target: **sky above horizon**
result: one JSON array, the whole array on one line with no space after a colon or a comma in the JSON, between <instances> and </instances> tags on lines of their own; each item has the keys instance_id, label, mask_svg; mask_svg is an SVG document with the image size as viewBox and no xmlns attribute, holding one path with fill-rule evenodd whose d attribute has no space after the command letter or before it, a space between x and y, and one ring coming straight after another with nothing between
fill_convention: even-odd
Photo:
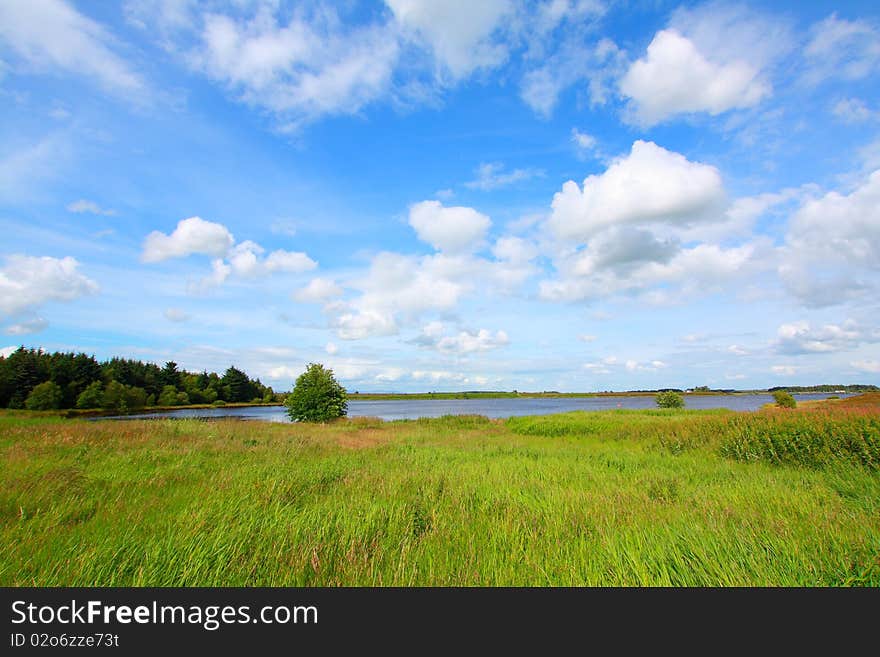
<instances>
[{"instance_id":1,"label":"sky above horizon","mask_svg":"<svg viewBox=\"0 0 880 657\"><path fill-rule=\"evenodd\" d=\"M176 363L192 372L239 367L279 391L287 390L309 362L324 362L350 391L508 390L598 391L700 386L742 389L825 383L880 383L880 7L870 2L677 2L622 0L320 2L147 0L113 3L13 0L0 6L0 354L22 345Z\"/></svg>"}]
</instances>

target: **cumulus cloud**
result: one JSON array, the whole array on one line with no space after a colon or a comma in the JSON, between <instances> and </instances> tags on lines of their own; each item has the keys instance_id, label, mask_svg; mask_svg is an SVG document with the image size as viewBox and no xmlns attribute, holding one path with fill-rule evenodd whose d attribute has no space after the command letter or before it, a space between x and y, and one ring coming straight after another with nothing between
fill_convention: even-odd
<instances>
[{"instance_id":1,"label":"cumulus cloud","mask_svg":"<svg viewBox=\"0 0 880 657\"><path fill-rule=\"evenodd\" d=\"M789 365L775 365L770 368L772 373L776 375L785 376L790 376L796 374L799 368L795 366Z\"/></svg>"},{"instance_id":2,"label":"cumulus cloud","mask_svg":"<svg viewBox=\"0 0 880 657\"><path fill-rule=\"evenodd\" d=\"M310 258L305 253L277 250L272 252L265 259L261 259L261 255L266 252L264 248L252 241L247 240L234 246L230 251L227 258L232 271L237 275L248 278L260 277L276 272L300 273L311 270L317 267L317 263Z\"/></svg>"},{"instance_id":3,"label":"cumulus cloud","mask_svg":"<svg viewBox=\"0 0 880 657\"><path fill-rule=\"evenodd\" d=\"M221 286L228 278L232 271L232 267L224 262L222 259L216 259L211 261L211 273L197 281L190 281L187 287L188 294L204 294L214 288Z\"/></svg>"},{"instance_id":4,"label":"cumulus cloud","mask_svg":"<svg viewBox=\"0 0 880 657\"><path fill-rule=\"evenodd\" d=\"M808 306L824 306L836 304L861 295L867 291L876 289L880 270L880 169L861 181L848 195L833 191L805 202L790 220L779 274L788 290Z\"/></svg>"},{"instance_id":5,"label":"cumulus cloud","mask_svg":"<svg viewBox=\"0 0 880 657\"><path fill-rule=\"evenodd\" d=\"M561 262L562 272L558 278L541 281L539 285L539 297L545 300L569 302L602 298L620 293L640 294L644 301L654 304L665 304L677 302L685 298L717 292L733 278L741 276L758 260L755 256L757 246L753 243L727 249L715 245L701 244L690 248L682 248L666 262L647 261L628 267L608 268L580 276L574 268L577 264L577 259Z\"/></svg>"},{"instance_id":6,"label":"cumulus cloud","mask_svg":"<svg viewBox=\"0 0 880 657\"><path fill-rule=\"evenodd\" d=\"M588 247L579 253L574 260L571 272L579 276L587 276L605 270L618 270L629 269L648 262L667 263L679 250L679 245L671 240L660 240L648 231L624 227L620 228L614 227L603 232L589 242Z\"/></svg>"},{"instance_id":7,"label":"cumulus cloud","mask_svg":"<svg viewBox=\"0 0 880 657\"><path fill-rule=\"evenodd\" d=\"M335 317L333 324L340 338L347 340L356 340L371 337L392 335L397 333L398 327L392 312L387 310L383 311L370 308L358 308L352 312L342 312Z\"/></svg>"},{"instance_id":8,"label":"cumulus cloud","mask_svg":"<svg viewBox=\"0 0 880 657\"><path fill-rule=\"evenodd\" d=\"M482 163L476 170L477 177L473 180L465 183L465 186L472 189L478 189L484 191L489 191L514 184L535 177L544 175L542 171L530 168L526 169L515 169L505 173L503 164L499 163Z\"/></svg>"},{"instance_id":9,"label":"cumulus cloud","mask_svg":"<svg viewBox=\"0 0 880 657\"><path fill-rule=\"evenodd\" d=\"M630 100L633 119L642 126L652 126L680 113L707 112L713 116L735 108L752 107L771 94L771 86L759 78L759 71L744 61L718 63L711 61L688 39L675 30L667 29L657 33L647 49L646 56L634 62L620 81L620 92Z\"/></svg>"},{"instance_id":10,"label":"cumulus cloud","mask_svg":"<svg viewBox=\"0 0 880 657\"><path fill-rule=\"evenodd\" d=\"M509 339L505 331L499 330L494 333L487 329L480 329L476 331L461 331L454 335L444 335L445 327L441 322L431 322L423 327L421 333L413 342L421 346L434 349L443 353L464 354L475 352L483 352L493 350L509 344Z\"/></svg>"},{"instance_id":11,"label":"cumulus cloud","mask_svg":"<svg viewBox=\"0 0 880 657\"><path fill-rule=\"evenodd\" d=\"M70 4L62 0L30 0L26 2L0 2L0 40L17 56L24 66L33 71L66 72L91 78L107 90L127 98L140 97L146 89L145 83L123 58L114 52L114 38L100 24L81 14Z\"/></svg>"},{"instance_id":12,"label":"cumulus cloud","mask_svg":"<svg viewBox=\"0 0 880 657\"><path fill-rule=\"evenodd\" d=\"M37 333L45 330L48 326L48 322L44 319L39 317L7 326L4 332L9 335L27 335Z\"/></svg>"},{"instance_id":13,"label":"cumulus cloud","mask_svg":"<svg viewBox=\"0 0 880 657\"><path fill-rule=\"evenodd\" d=\"M293 298L298 301L316 303L324 302L332 298L342 296L343 290L335 281L323 278L313 278L305 287L298 290L293 293Z\"/></svg>"},{"instance_id":14,"label":"cumulus cloud","mask_svg":"<svg viewBox=\"0 0 880 657\"><path fill-rule=\"evenodd\" d=\"M287 19L280 17L268 4L262 4L251 17L233 16L208 11L204 14L198 47L189 54L189 62L212 78L225 85L246 103L275 113L288 129L295 129L304 122L329 114L347 114L355 112L387 91L398 52L398 40L383 25L368 25L347 29L330 6L308 14L305 8L297 10Z\"/></svg>"},{"instance_id":15,"label":"cumulus cloud","mask_svg":"<svg viewBox=\"0 0 880 657\"><path fill-rule=\"evenodd\" d=\"M93 294L98 291L98 285L78 271L79 263L73 258L36 257L16 254L8 256L5 261L5 265L0 271L0 313L7 315L14 315L39 306L50 301L71 301L85 295Z\"/></svg>"},{"instance_id":16,"label":"cumulus cloud","mask_svg":"<svg viewBox=\"0 0 880 657\"><path fill-rule=\"evenodd\" d=\"M483 240L491 224L489 217L469 207L457 206L445 207L438 201L430 200L411 205L409 211L409 223L415 230L419 239L432 245L437 250L454 254L469 250Z\"/></svg>"},{"instance_id":17,"label":"cumulus cloud","mask_svg":"<svg viewBox=\"0 0 880 657\"><path fill-rule=\"evenodd\" d=\"M197 216L179 221L174 231L167 235L155 230L147 236L144 242L141 259L147 263L158 262L172 258L183 257L193 254L201 254L219 257L225 256L234 244L234 237L224 225L204 220Z\"/></svg>"},{"instance_id":18,"label":"cumulus cloud","mask_svg":"<svg viewBox=\"0 0 880 657\"><path fill-rule=\"evenodd\" d=\"M104 209L95 202L84 199L80 199L67 205L66 208L69 212L80 214L85 213L107 216L114 216L117 214L115 210L111 209Z\"/></svg>"},{"instance_id":19,"label":"cumulus cloud","mask_svg":"<svg viewBox=\"0 0 880 657\"><path fill-rule=\"evenodd\" d=\"M561 191L555 194L552 203L552 212L548 224L558 237L583 241L602 229L611 225L659 222L687 223L716 216L725 198L721 176L717 169L710 165L690 161L681 154L669 151L653 143L637 140L633 145L629 155L617 159L604 173L587 177L582 188L574 181L565 182Z\"/></svg>"},{"instance_id":20,"label":"cumulus cloud","mask_svg":"<svg viewBox=\"0 0 880 657\"><path fill-rule=\"evenodd\" d=\"M342 339L360 339L377 335L389 335L397 333L399 318L412 319L429 310L447 310L453 308L468 288L467 284L458 278L467 276L466 268L455 265L467 265L466 261L441 254L420 258L385 252L374 257L367 273L351 286L360 291L361 295L349 302L337 302L326 305L325 310L333 316L331 322Z\"/></svg>"},{"instance_id":21,"label":"cumulus cloud","mask_svg":"<svg viewBox=\"0 0 880 657\"><path fill-rule=\"evenodd\" d=\"M211 273L196 281L189 281L188 290L191 294L202 294L223 284L232 275L247 279L257 279L277 272L300 273L314 269L319 265L304 253L277 249L264 257L265 249L254 241L246 240L236 244L232 233L222 224L206 221L197 216L179 221L174 231L167 235L155 230L147 236L144 242L141 260L149 263L196 254L215 256L211 263Z\"/></svg>"},{"instance_id":22,"label":"cumulus cloud","mask_svg":"<svg viewBox=\"0 0 880 657\"><path fill-rule=\"evenodd\" d=\"M536 258L539 254L539 250L535 244L525 239L514 236L505 236L498 239L492 249L493 255L499 260L506 261L515 264L525 264Z\"/></svg>"},{"instance_id":23,"label":"cumulus cloud","mask_svg":"<svg viewBox=\"0 0 880 657\"><path fill-rule=\"evenodd\" d=\"M346 287L355 293L353 297L345 300L337 299L327 301L323 306L330 323L341 339L359 339L381 335L392 335L400 331L400 327L423 323L422 317L427 314L444 314L453 311L465 296L478 290L486 294L507 292L511 286L518 285L532 272L532 265L527 262L495 261L468 254L448 254L442 252L426 256L410 256L397 253L384 252L374 256L367 271L349 280ZM523 250L509 243L512 257L527 257Z\"/></svg>"},{"instance_id":24,"label":"cumulus cloud","mask_svg":"<svg viewBox=\"0 0 880 657\"><path fill-rule=\"evenodd\" d=\"M870 330L862 328L854 320L848 320L841 325L827 324L820 327L814 327L807 321L800 321L784 324L779 327L776 348L779 353L794 355L838 352L851 350L863 343L880 341L880 330Z\"/></svg>"}]
</instances>

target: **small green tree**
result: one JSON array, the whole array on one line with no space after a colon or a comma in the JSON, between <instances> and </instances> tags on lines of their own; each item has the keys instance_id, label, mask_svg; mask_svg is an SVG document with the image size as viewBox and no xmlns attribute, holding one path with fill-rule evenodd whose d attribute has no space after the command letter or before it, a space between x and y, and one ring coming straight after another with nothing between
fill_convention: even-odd
<instances>
[{"instance_id":1,"label":"small green tree","mask_svg":"<svg viewBox=\"0 0 880 657\"><path fill-rule=\"evenodd\" d=\"M163 385L162 391L158 399L158 405L163 406L171 406L178 405L178 393L176 388L171 385Z\"/></svg>"},{"instance_id":2,"label":"small green tree","mask_svg":"<svg viewBox=\"0 0 880 657\"><path fill-rule=\"evenodd\" d=\"M112 410L123 411L127 410L127 405L125 397L126 393L125 385L117 381L113 380L106 387L103 394L101 404L102 408Z\"/></svg>"},{"instance_id":3,"label":"small green tree","mask_svg":"<svg viewBox=\"0 0 880 657\"><path fill-rule=\"evenodd\" d=\"M331 369L325 368L322 364L310 363L307 367L306 371L297 378L294 388L285 401L288 414L293 421L306 422L324 422L345 416L347 412L346 390L336 380Z\"/></svg>"},{"instance_id":4,"label":"small green tree","mask_svg":"<svg viewBox=\"0 0 880 657\"><path fill-rule=\"evenodd\" d=\"M25 407L30 410L48 410L60 408L61 402L63 398L63 391L60 386L50 380L35 386L25 400Z\"/></svg>"},{"instance_id":5,"label":"small green tree","mask_svg":"<svg viewBox=\"0 0 880 657\"><path fill-rule=\"evenodd\" d=\"M772 393L777 406L781 408L796 408L796 401L792 395L786 391L782 390L777 390Z\"/></svg>"},{"instance_id":6,"label":"small green tree","mask_svg":"<svg viewBox=\"0 0 880 657\"><path fill-rule=\"evenodd\" d=\"M85 390L78 396L76 404L77 408L84 409L98 408L102 407L103 393L102 383L99 381L94 381L87 386Z\"/></svg>"},{"instance_id":7,"label":"small green tree","mask_svg":"<svg viewBox=\"0 0 880 657\"><path fill-rule=\"evenodd\" d=\"M683 396L678 392L670 390L658 393L655 398L657 406L661 408L683 408L685 404Z\"/></svg>"}]
</instances>

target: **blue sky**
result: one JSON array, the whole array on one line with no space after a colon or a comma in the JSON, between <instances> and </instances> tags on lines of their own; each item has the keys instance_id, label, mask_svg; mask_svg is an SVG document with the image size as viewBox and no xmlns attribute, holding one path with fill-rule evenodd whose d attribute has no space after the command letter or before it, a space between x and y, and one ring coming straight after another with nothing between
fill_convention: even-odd
<instances>
[{"instance_id":1,"label":"blue sky","mask_svg":"<svg viewBox=\"0 0 880 657\"><path fill-rule=\"evenodd\" d=\"M698 386L744 388L817 383L880 383L880 13L870 2L738 3L586 0L319 2L162 0L112 3L16 0L0 3L0 350L29 346L175 362L188 369L221 371L232 364L284 391L309 362L325 362L351 391L499 389L584 391Z\"/></svg>"}]
</instances>

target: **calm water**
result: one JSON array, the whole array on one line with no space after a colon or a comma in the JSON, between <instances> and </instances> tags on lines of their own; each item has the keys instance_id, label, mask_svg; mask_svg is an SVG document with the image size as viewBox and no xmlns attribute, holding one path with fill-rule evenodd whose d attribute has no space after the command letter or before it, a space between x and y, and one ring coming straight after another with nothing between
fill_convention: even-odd
<instances>
[{"instance_id":1,"label":"calm water","mask_svg":"<svg viewBox=\"0 0 880 657\"><path fill-rule=\"evenodd\" d=\"M444 415L476 414L494 418L504 418L512 416L551 414L578 410L639 409L657 408L653 396L638 397L537 398L462 399L458 400L349 400L348 411L349 417L372 416L386 420L415 419L421 417L438 417ZM188 409L123 416L127 418L211 418L232 417L250 420L277 422L290 422L283 406L259 407ZM774 400L769 394L750 395L710 395L685 397L686 408L693 409L725 408L740 411L753 411ZM794 394L797 400L802 401L827 398L829 393Z\"/></svg>"}]
</instances>

